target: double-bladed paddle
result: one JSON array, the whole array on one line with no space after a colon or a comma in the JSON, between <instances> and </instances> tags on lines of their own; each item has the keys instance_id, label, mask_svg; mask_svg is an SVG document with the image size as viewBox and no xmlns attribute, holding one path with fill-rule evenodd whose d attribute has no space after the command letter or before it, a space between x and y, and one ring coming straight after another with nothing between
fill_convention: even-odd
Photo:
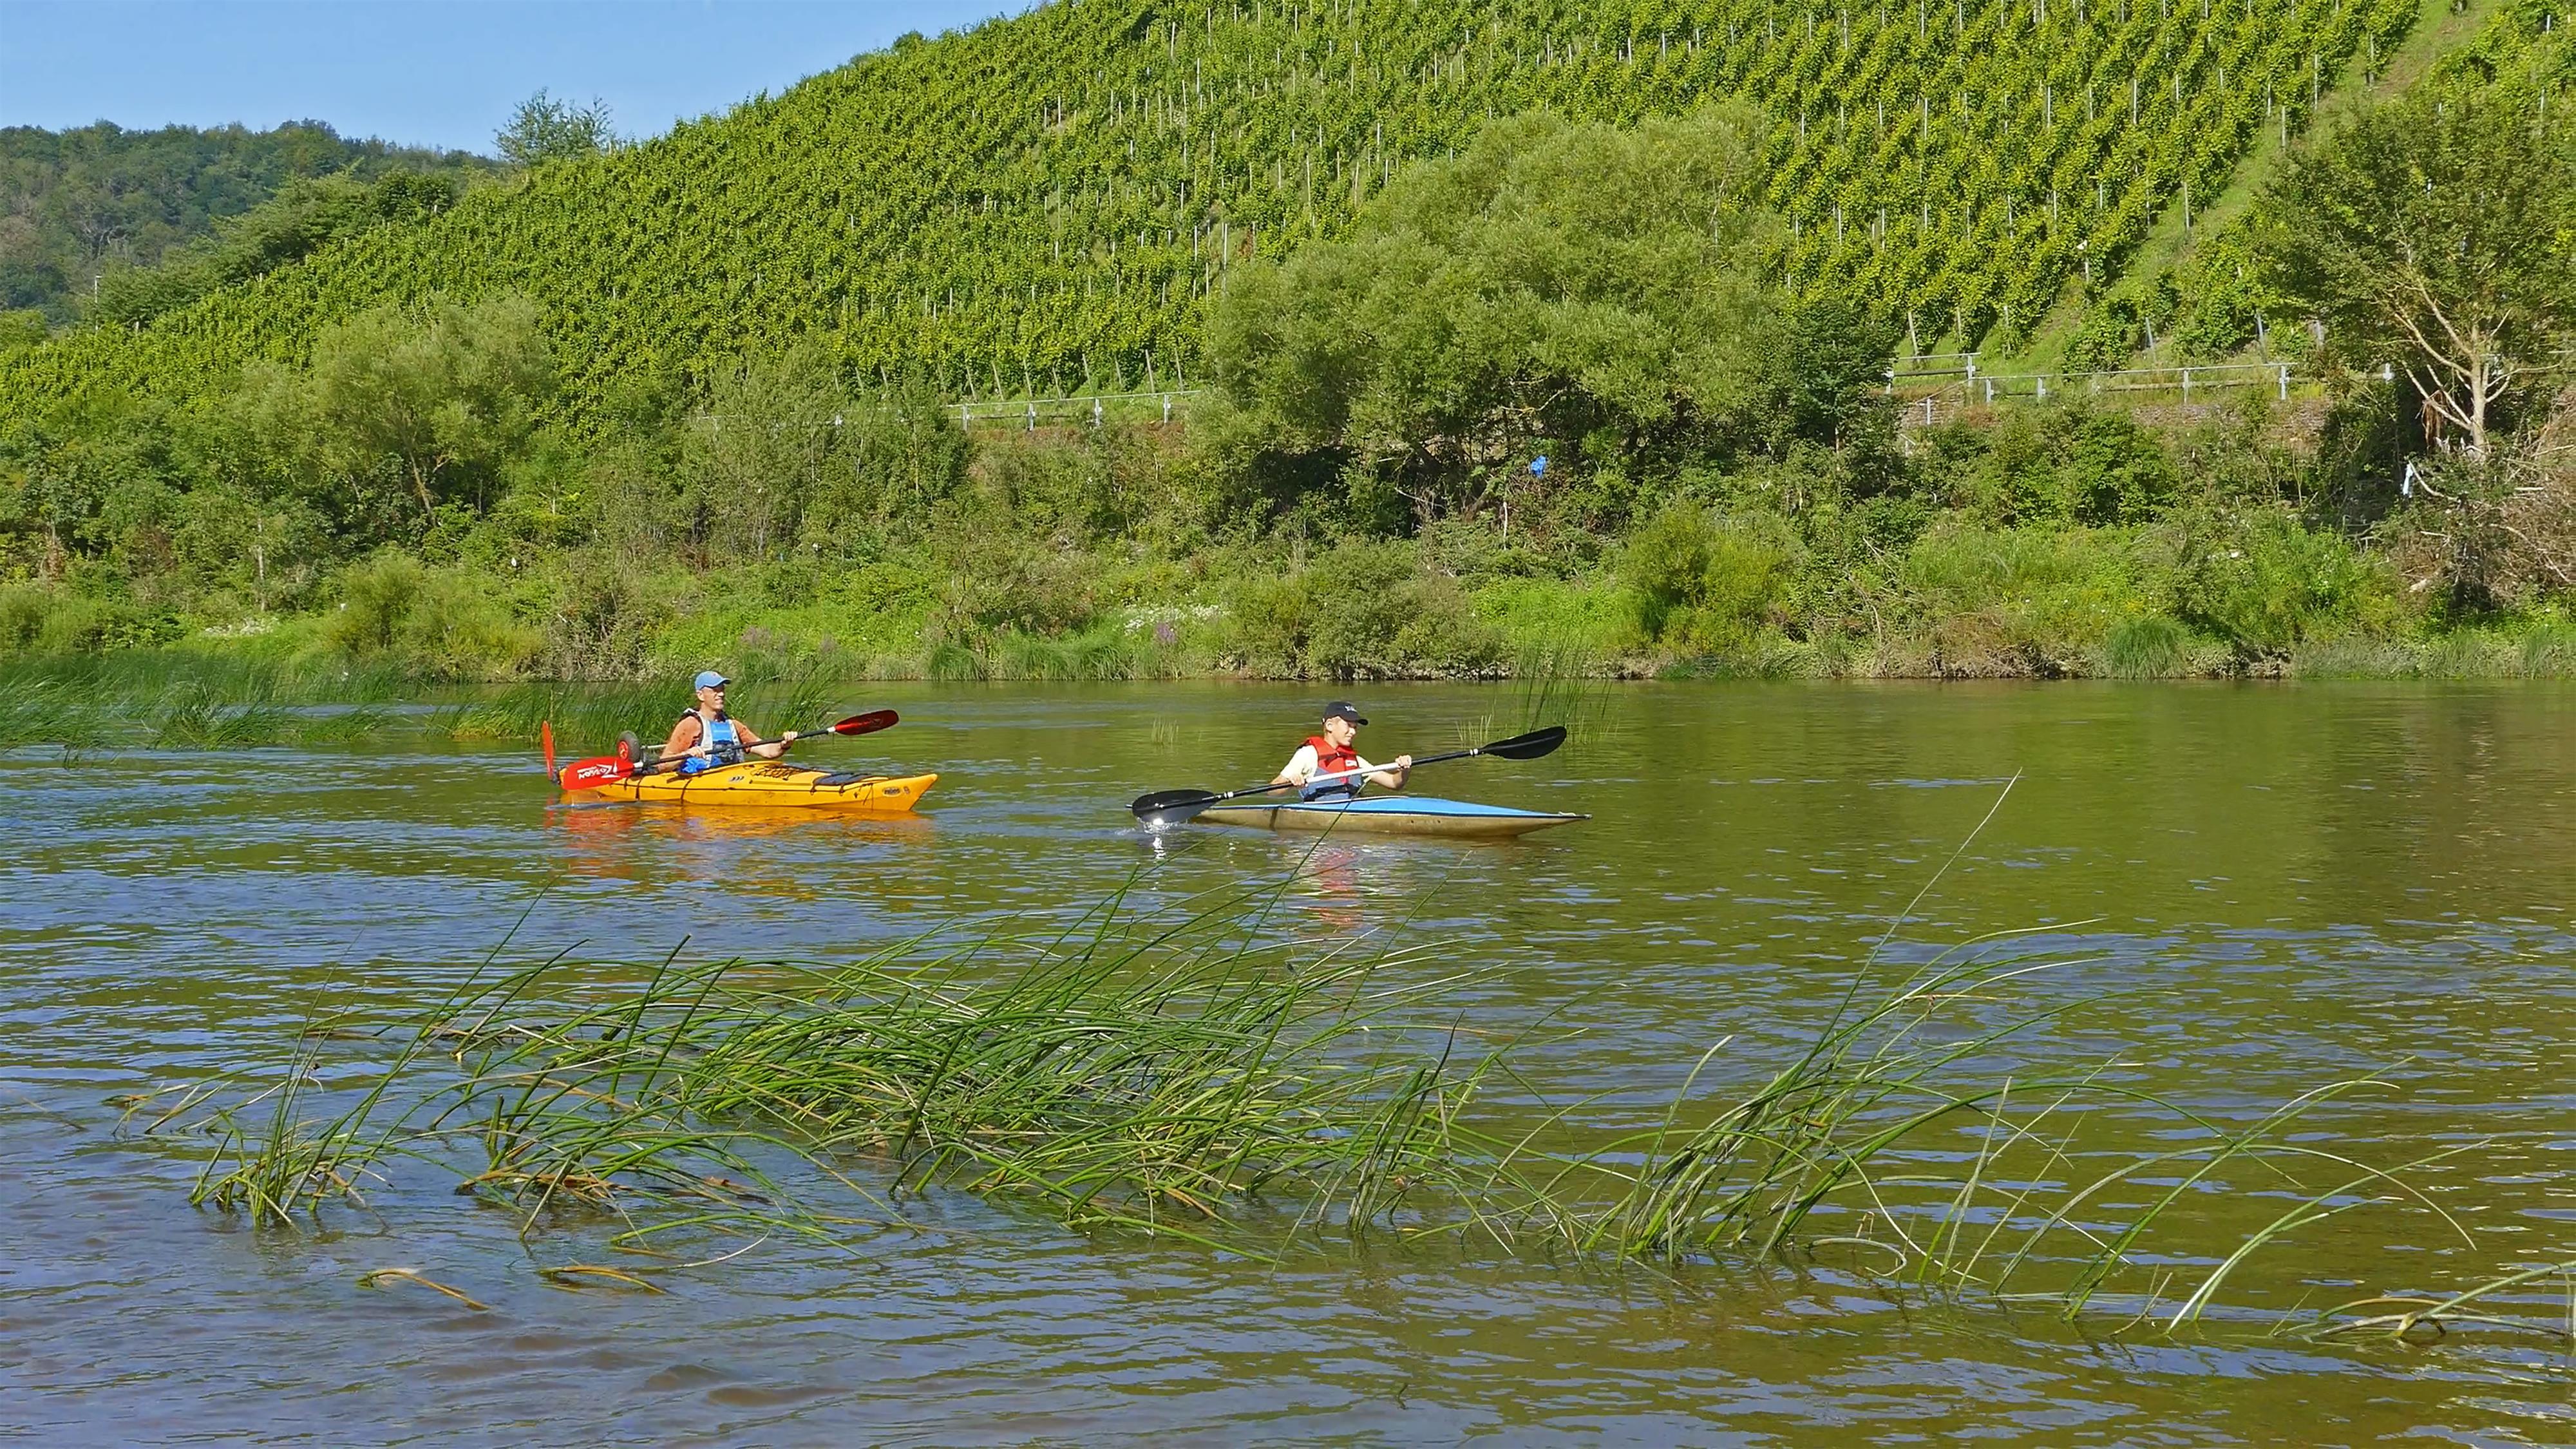
<instances>
[{"instance_id":1,"label":"double-bladed paddle","mask_svg":"<svg viewBox=\"0 0 2576 1449\"><path fill-rule=\"evenodd\" d=\"M1195 789L1166 790L1139 796L1130 806L1138 821L1155 830L1187 822L1211 806L1233 799L1264 794L1295 787L1276 782L1219 793ZM1517 760L1537 759L1554 751L1565 741L1567 730L1559 725L1467 749L1417 758L1414 767L1487 754ZM1313 777L1306 784L1351 778L1367 772L1353 771Z\"/></svg>"},{"instance_id":2,"label":"double-bladed paddle","mask_svg":"<svg viewBox=\"0 0 2576 1449\"><path fill-rule=\"evenodd\" d=\"M590 758L565 766L558 779L566 791L594 789L647 773L659 762L657 751L640 760L615 755ZM853 716L823 727L792 732L801 739L824 734L852 736L868 734L892 727L899 722L896 712L888 709Z\"/></svg>"}]
</instances>

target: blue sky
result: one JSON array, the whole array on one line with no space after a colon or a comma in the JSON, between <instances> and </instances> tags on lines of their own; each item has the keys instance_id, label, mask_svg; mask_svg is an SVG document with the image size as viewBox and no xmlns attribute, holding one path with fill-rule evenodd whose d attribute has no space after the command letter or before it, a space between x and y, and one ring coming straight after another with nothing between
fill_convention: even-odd
<instances>
[{"instance_id":1,"label":"blue sky","mask_svg":"<svg viewBox=\"0 0 2576 1449\"><path fill-rule=\"evenodd\" d=\"M722 110L764 89L774 92L915 29L932 36L1026 4L983 0L924 0L835 3L831 0L72 0L0 0L0 125L77 126L103 119L131 128L240 122L263 129L289 119L319 118L345 135L486 151L512 107L542 87L568 100L605 99L622 134L657 134L681 118Z\"/></svg>"}]
</instances>

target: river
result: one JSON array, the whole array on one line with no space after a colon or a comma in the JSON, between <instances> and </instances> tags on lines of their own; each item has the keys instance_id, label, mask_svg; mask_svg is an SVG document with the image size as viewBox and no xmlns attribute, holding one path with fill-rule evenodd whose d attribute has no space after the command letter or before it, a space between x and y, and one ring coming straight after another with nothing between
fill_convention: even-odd
<instances>
[{"instance_id":1,"label":"river","mask_svg":"<svg viewBox=\"0 0 2576 1449\"><path fill-rule=\"evenodd\" d=\"M1548 1022L1523 1070L1613 1119L1669 1095L1711 1042L1736 1037L1718 1076L1755 1074L1810 1033L1917 892L1953 857L1881 956L1915 960L1982 932L2029 931L2011 949L2065 963L2012 988L2056 1015L2016 1041L2023 1061L2122 1061L2173 1100L2235 1117L2360 1072L2385 1081L2320 1110L2309 1140L2378 1165L2478 1143L2424 1176L2467 1240L2415 1207L2359 1209L2265 1251L2246 1291L2271 1302L2446 1290L2534 1260L2575 1258L2576 692L2556 686L1675 684L1608 687L1574 702L1575 739L1548 761L1447 763L1413 788L1595 817L1512 844L1292 839L1199 827L1149 839L1122 809L1139 790L1264 779L1308 731L1323 691L1198 683L1091 687L901 685L852 689L848 704L900 709L896 731L812 748L817 761L942 772L918 819L785 821L655 809L555 809L529 749L434 744L409 731L349 749L0 755L0 817L16 861L0 922L0 1434L43 1443L1103 1443L1156 1434L1169 1442L1799 1444L1971 1439L2075 1444L2576 1442L2576 1380L2563 1342L2466 1331L2429 1344L2296 1338L2254 1315L2171 1337L2117 1319L1926 1298L1811 1264L1697 1264L1671 1274L1481 1250L1311 1244L1271 1260L1116 1232L1074 1233L1027 1208L934 1191L917 1230L862 1234L847 1254L783 1243L662 1279L664 1294L567 1290L538 1276L505 1214L473 1208L426 1171L304 1231L258 1230L186 1203L202 1140L120 1130L112 1097L287 1060L298 1025L323 1010L419 1006L498 950L649 965L668 953L833 959L962 917L1024 924L1092 904L1137 874L1154 899L1295 871L1273 930L1435 947L1403 970L1463 970L1457 1018L1495 1031ZM1360 687L1369 753L1441 750L1534 722L1517 686ZM399 1265L471 1293L487 1311L361 1274Z\"/></svg>"}]
</instances>

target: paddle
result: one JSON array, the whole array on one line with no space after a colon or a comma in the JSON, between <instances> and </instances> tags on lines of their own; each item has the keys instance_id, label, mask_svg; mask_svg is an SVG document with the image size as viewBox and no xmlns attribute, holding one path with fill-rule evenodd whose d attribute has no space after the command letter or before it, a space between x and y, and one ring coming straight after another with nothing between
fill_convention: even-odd
<instances>
[{"instance_id":1,"label":"paddle","mask_svg":"<svg viewBox=\"0 0 2576 1449\"><path fill-rule=\"evenodd\" d=\"M1221 793L1192 789L1158 791L1138 797L1129 807L1137 819L1150 828L1159 829L1189 821L1208 808L1224 801L1296 787L1275 782ZM1487 754L1518 760L1538 759L1554 751L1565 741L1567 731L1560 725L1471 748L1414 759L1414 767ZM1365 772L1353 771L1313 777L1307 784L1349 778Z\"/></svg>"},{"instance_id":2,"label":"paddle","mask_svg":"<svg viewBox=\"0 0 2576 1449\"><path fill-rule=\"evenodd\" d=\"M657 750L640 760L617 755L590 758L565 766L559 777L562 787L569 791L585 790L619 782L650 771L659 762ZM894 710L880 710L850 717L826 726L793 732L800 739L823 734L854 736L873 733L893 726L900 721Z\"/></svg>"}]
</instances>

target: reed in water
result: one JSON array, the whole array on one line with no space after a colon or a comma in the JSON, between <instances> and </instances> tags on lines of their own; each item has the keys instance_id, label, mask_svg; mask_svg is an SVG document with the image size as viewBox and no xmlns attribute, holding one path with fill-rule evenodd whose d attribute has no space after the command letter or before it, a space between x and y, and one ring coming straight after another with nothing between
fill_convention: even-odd
<instances>
[{"instance_id":1,"label":"reed in water","mask_svg":"<svg viewBox=\"0 0 2576 1449\"><path fill-rule=\"evenodd\" d=\"M1641 1262L1669 1274L1773 1264L1959 1303L2040 1306L2142 1331L2188 1333L2217 1310L2281 1333L2414 1335L2483 1325L2565 1336L2567 1262L2520 1262L2454 1294L2406 1289L2319 1313L2226 1294L2315 1223L2397 1203L2443 1232L2469 1235L2412 1182L2436 1157L2382 1169L2320 1145L2315 1113L2375 1083L2348 1080L2228 1121L2139 1090L2118 1058L2061 1068L2008 1058L2013 1038L2079 1004L2013 1009L2014 993L2068 962L2017 958L2014 937L1978 942L1874 986L1867 974L1788 1061L1739 1077L1721 1041L1651 1121L1623 1131L1582 1107L1553 1107L1512 1044L1457 1029L1455 977L1428 951L1390 953L1350 939L1297 947L1267 933L1273 889L1131 914L1120 897L1049 933L935 932L841 964L667 961L632 985L562 960L485 977L411 1021L316 1029L284 1078L260 1091L203 1091L162 1113L214 1133L193 1200L279 1226L302 1222L412 1168L449 1177L458 1193L514 1211L528 1238L606 1223L615 1246L787 1232L838 1243L905 1222L907 1200L947 1189L1031 1205L1058 1221L1272 1254L1319 1236L1493 1245L1558 1261Z\"/></svg>"}]
</instances>

